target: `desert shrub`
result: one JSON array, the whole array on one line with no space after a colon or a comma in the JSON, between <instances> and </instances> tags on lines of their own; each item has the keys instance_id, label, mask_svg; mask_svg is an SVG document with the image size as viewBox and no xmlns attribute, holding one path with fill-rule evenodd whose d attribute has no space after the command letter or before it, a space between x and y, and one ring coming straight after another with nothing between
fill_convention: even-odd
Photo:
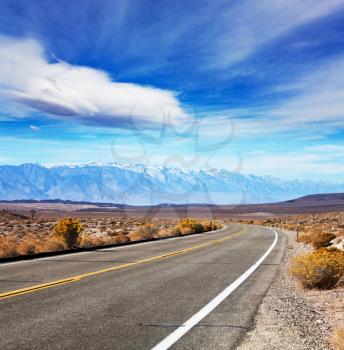
<instances>
[{"instance_id":1,"label":"desert shrub","mask_svg":"<svg viewBox=\"0 0 344 350\"><path fill-rule=\"evenodd\" d=\"M11 238L4 237L0 238L0 257L10 257L22 255L32 254L36 252L37 246L37 241L35 240L31 237L29 237L23 240L18 240L14 238Z\"/></svg>"},{"instance_id":2,"label":"desert shrub","mask_svg":"<svg viewBox=\"0 0 344 350\"><path fill-rule=\"evenodd\" d=\"M178 235L178 232L170 228L163 228L159 230L155 236L157 238L169 237L173 237Z\"/></svg>"},{"instance_id":3,"label":"desert shrub","mask_svg":"<svg viewBox=\"0 0 344 350\"><path fill-rule=\"evenodd\" d=\"M220 229L223 226L219 223L211 220L212 221L205 221L201 223L203 227L203 231L206 232L208 231Z\"/></svg>"},{"instance_id":4,"label":"desert shrub","mask_svg":"<svg viewBox=\"0 0 344 350\"><path fill-rule=\"evenodd\" d=\"M195 230L190 226L186 226L184 227L180 227L180 229L179 230L181 235L187 235L196 233L200 233L203 231L199 230Z\"/></svg>"},{"instance_id":5,"label":"desert shrub","mask_svg":"<svg viewBox=\"0 0 344 350\"><path fill-rule=\"evenodd\" d=\"M185 235L205 232L213 230L217 230L223 226L219 223L215 221L204 221L200 222L194 219L188 218L181 220L177 225L173 227L172 231L173 235Z\"/></svg>"},{"instance_id":6,"label":"desert shrub","mask_svg":"<svg viewBox=\"0 0 344 350\"><path fill-rule=\"evenodd\" d=\"M120 233L116 231L114 231L110 229L106 232L107 235L111 237L119 235Z\"/></svg>"},{"instance_id":7,"label":"desert shrub","mask_svg":"<svg viewBox=\"0 0 344 350\"><path fill-rule=\"evenodd\" d=\"M129 239L128 235L122 234L118 234L120 235L117 235L111 238L111 239L110 243L115 244L125 243L125 242L129 241Z\"/></svg>"},{"instance_id":8,"label":"desert shrub","mask_svg":"<svg viewBox=\"0 0 344 350\"><path fill-rule=\"evenodd\" d=\"M319 230L314 230L310 232L304 232L300 233L299 238L298 236L297 242L301 242L306 244L310 244L314 247L313 248L317 249L328 246L330 241L336 237L336 235L327 232L323 232Z\"/></svg>"},{"instance_id":9,"label":"desert shrub","mask_svg":"<svg viewBox=\"0 0 344 350\"><path fill-rule=\"evenodd\" d=\"M21 253L18 252L18 247L17 243L14 239L10 239L6 237L2 237L0 240L0 257L6 257L17 256Z\"/></svg>"},{"instance_id":10,"label":"desert shrub","mask_svg":"<svg viewBox=\"0 0 344 350\"><path fill-rule=\"evenodd\" d=\"M195 220L193 219L188 218L181 220L174 228L175 232L184 235L196 233L200 233L204 232L204 229L202 224Z\"/></svg>"},{"instance_id":11,"label":"desert shrub","mask_svg":"<svg viewBox=\"0 0 344 350\"><path fill-rule=\"evenodd\" d=\"M91 247L99 245L101 245L102 241L100 238L90 237L89 235L85 234L84 233L81 237L79 245L81 247Z\"/></svg>"},{"instance_id":12,"label":"desert shrub","mask_svg":"<svg viewBox=\"0 0 344 350\"><path fill-rule=\"evenodd\" d=\"M72 248L76 246L80 243L80 234L83 229L83 227L79 220L71 218L62 219L55 225L54 230L53 238L61 242L67 246L67 248Z\"/></svg>"},{"instance_id":13,"label":"desert shrub","mask_svg":"<svg viewBox=\"0 0 344 350\"><path fill-rule=\"evenodd\" d=\"M334 234L325 232L317 232L311 234L311 243L313 247L313 248L317 249L328 246L330 241L336 237Z\"/></svg>"},{"instance_id":14,"label":"desert shrub","mask_svg":"<svg viewBox=\"0 0 344 350\"><path fill-rule=\"evenodd\" d=\"M147 240L152 238L157 234L158 230L158 229L155 225L151 224L146 224L144 225L138 226L134 231L128 234L130 241L145 240Z\"/></svg>"},{"instance_id":15,"label":"desert shrub","mask_svg":"<svg viewBox=\"0 0 344 350\"><path fill-rule=\"evenodd\" d=\"M203 230L204 231L212 231L210 230L214 229L216 228L212 228L212 221L204 221L206 222L202 222Z\"/></svg>"},{"instance_id":16,"label":"desert shrub","mask_svg":"<svg viewBox=\"0 0 344 350\"><path fill-rule=\"evenodd\" d=\"M326 249L320 249L310 253L299 255L293 259L289 272L306 288L313 288L326 289L333 288L338 282L344 274L344 253L339 251L330 251Z\"/></svg>"},{"instance_id":17,"label":"desert shrub","mask_svg":"<svg viewBox=\"0 0 344 350\"><path fill-rule=\"evenodd\" d=\"M66 250L66 245L62 242L53 238L54 239L48 239L40 241L37 241L37 243L35 247L35 253L51 252L56 251Z\"/></svg>"},{"instance_id":18,"label":"desert shrub","mask_svg":"<svg viewBox=\"0 0 344 350\"><path fill-rule=\"evenodd\" d=\"M340 328L340 329L335 330L332 336L332 343L335 347L336 349L340 350L344 350L344 328Z\"/></svg>"},{"instance_id":19,"label":"desert shrub","mask_svg":"<svg viewBox=\"0 0 344 350\"><path fill-rule=\"evenodd\" d=\"M29 239L26 240L19 243L18 248L19 249L17 249L20 255L24 255L33 254L36 252L37 246L38 245L36 241L29 238Z\"/></svg>"},{"instance_id":20,"label":"desert shrub","mask_svg":"<svg viewBox=\"0 0 344 350\"><path fill-rule=\"evenodd\" d=\"M297 242L301 243L310 244L312 241L311 235L307 233L300 233L298 239L297 237Z\"/></svg>"}]
</instances>

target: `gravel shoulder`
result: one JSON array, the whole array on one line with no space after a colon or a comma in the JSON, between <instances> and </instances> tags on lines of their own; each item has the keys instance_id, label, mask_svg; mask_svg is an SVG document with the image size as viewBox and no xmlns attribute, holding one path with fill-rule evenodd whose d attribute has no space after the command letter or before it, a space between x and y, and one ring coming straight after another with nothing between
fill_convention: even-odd
<instances>
[{"instance_id":1,"label":"gravel shoulder","mask_svg":"<svg viewBox=\"0 0 344 350\"><path fill-rule=\"evenodd\" d=\"M343 318L344 300L344 288L340 287L330 291L303 291L288 274L288 267L291 257L310 250L308 246L295 242L295 232L284 230L280 230L288 237L286 254L281 264L274 281L263 299L255 318L254 322L253 329L248 332L237 349L240 350L261 350L265 349L284 350L328 350L333 349L328 342L331 330L339 324L344 322Z\"/></svg>"}]
</instances>

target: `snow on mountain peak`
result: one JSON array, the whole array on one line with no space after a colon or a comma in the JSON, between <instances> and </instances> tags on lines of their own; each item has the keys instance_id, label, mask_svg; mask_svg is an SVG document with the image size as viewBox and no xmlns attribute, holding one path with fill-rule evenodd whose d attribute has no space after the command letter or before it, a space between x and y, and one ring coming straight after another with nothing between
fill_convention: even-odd
<instances>
[{"instance_id":1,"label":"snow on mountain peak","mask_svg":"<svg viewBox=\"0 0 344 350\"><path fill-rule=\"evenodd\" d=\"M162 203L212 203L221 204L256 203L286 200L305 195L319 193L344 192L344 183L332 183L328 181L299 180L283 180L269 176L258 176L241 174L222 169L205 169L187 170L174 167L160 166L147 166L141 163L135 164L103 163L99 161L85 164L54 166L50 167L29 163L16 166L0 166L0 199L8 200L21 199L53 199L76 200L96 202L112 202L117 203L150 205Z\"/></svg>"}]
</instances>

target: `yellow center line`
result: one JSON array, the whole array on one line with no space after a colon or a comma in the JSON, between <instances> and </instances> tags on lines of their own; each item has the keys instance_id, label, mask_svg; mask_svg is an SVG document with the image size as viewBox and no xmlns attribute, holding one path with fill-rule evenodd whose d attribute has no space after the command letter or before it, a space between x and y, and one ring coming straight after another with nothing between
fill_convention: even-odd
<instances>
[{"instance_id":1,"label":"yellow center line","mask_svg":"<svg viewBox=\"0 0 344 350\"><path fill-rule=\"evenodd\" d=\"M64 284L78 281L84 278L92 276L121 269L128 267L135 266L167 258L192 251L198 249L208 246L218 244L236 237L246 232L247 232L247 226L237 233L225 238L215 240L187 248L164 254L124 264L87 273L66 278L42 284L20 289L14 290L0 294L0 300L4 299L38 291L43 289L50 288Z\"/></svg>"}]
</instances>

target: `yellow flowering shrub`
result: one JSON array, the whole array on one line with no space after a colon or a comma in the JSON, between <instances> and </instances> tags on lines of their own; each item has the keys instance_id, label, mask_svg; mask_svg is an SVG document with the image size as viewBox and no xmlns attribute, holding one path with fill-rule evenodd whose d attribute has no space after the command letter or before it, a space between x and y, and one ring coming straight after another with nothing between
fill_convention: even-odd
<instances>
[{"instance_id":1,"label":"yellow flowering shrub","mask_svg":"<svg viewBox=\"0 0 344 350\"><path fill-rule=\"evenodd\" d=\"M68 218L66 219L61 219L54 227L54 231L53 238L61 242L67 246L67 248L72 248L78 245L80 241L80 234L83 230L83 226L78 219Z\"/></svg>"},{"instance_id":2,"label":"yellow flowering shrub","mask_svg":"<svg viewBox=\"0 0 344 350\"><path fill-rule=\"evenodd\" d=\"M331 251L323 248L310 253L300 255L295 257L292 262L289 272L306 288L312 288L327 289L335 287L335 286L344 274L344 253L340 251Z\"/></svg>"},{"instance_id":3,"label":"yellow flowering shrub","mask_svg":"<svg viewBox=\"0 0 344 350\"><path fill-rule=\"evenodd\" d=\"M195 233L199 233L204 232L204 229L202 224L195 220L190 218L187 218L182 220L175 226L175 230L181 234L184 235Z\"/></svg>"},{"instance_id":4,"label":"yellow flowering shrub","mask_svg":"<svg viewBox=\"0 0 344 350\"><path fill-rule=\"evenodd\" d=\"M202 221L201 223L203 227L204 232L206 232L214 230L217 230L222 227L221 226L217 221L213 221L212 220L208 221Z\"/></svg>"}]
</instances>

